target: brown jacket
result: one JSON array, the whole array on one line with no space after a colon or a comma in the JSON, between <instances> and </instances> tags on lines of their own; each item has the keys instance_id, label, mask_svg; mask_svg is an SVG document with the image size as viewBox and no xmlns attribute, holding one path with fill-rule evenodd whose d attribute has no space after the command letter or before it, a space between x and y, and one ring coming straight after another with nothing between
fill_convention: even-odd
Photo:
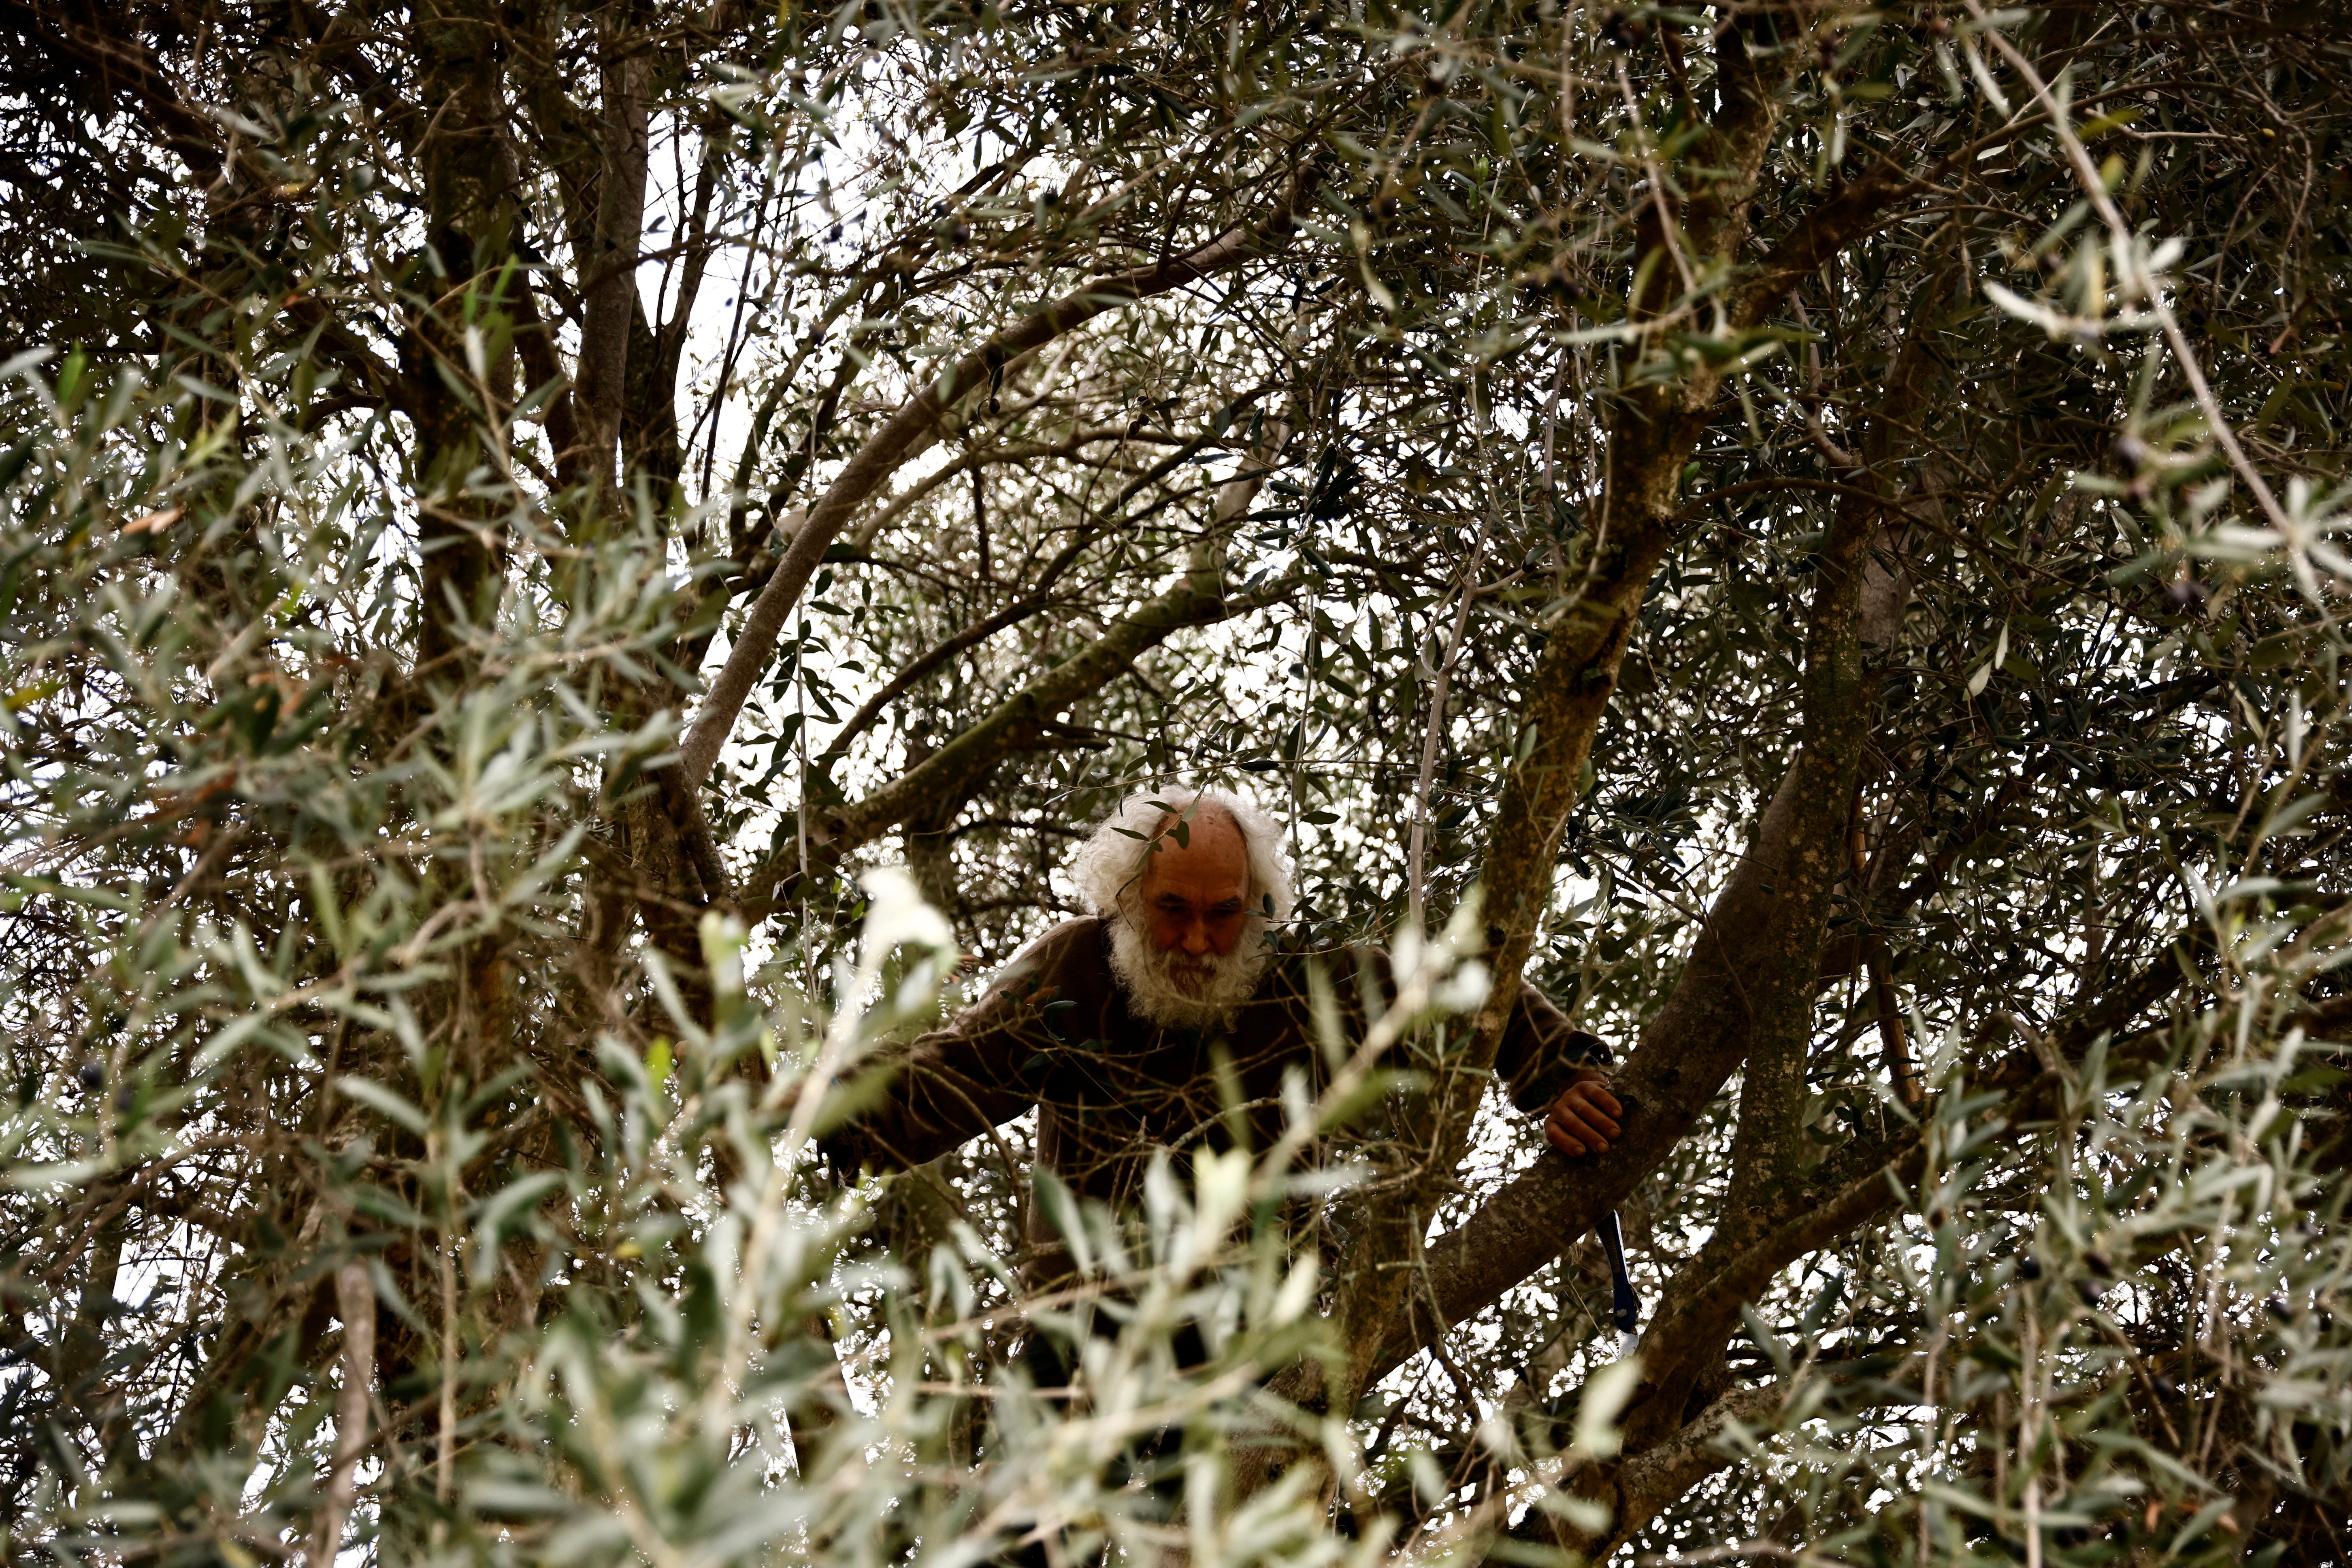
<instances>
[{"instance_id":1,"label":"brown jacket","mask_svg":"<svg viewBox=\"0 0 2352 1568\"><path fill-rule=\"evenodd\" d=\"M982 998L943 1029L916 1040L881 1099L823 1141L837 1169L912 1167L1036 1108L1036 1161L1077 1192L1120 1208L1135 1203L1152 1151L1227 1144L1214 1054L1224 1051L1248 1119L1253 1147L1265 1148L1282 1133L1282 1075L1294 1065L1304 1070L1311 1095L1325 1083L1328 1067L1318 1047L1305 953L1281 953L1227 1031L1208 1034L1156 1026L1132 1016L1108 963L1108 934L1098 918L1066 921L1015 956ZM1531 986L1523 986L1498 1052L1496 1068L1519 1110L1539 1115L1570 1082L1599 1077L1610 1053L1597 1037L1572 1029L1562 1014ZM1354 946L1320 954L1339 1009L1341 1039L1350 1047L1364 1028L1358 975L1367 962L1385 991L1390 984L1385 953Z\"/></svg>"}]
</instances>

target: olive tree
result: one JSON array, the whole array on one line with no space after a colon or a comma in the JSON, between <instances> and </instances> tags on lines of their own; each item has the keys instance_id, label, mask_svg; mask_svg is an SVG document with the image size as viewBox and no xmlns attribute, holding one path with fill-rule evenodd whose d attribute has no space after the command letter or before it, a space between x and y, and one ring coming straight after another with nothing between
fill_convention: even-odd
<instances>
[{"instance_id":1,"label":"olive tree","mask_svg":"<svg viewBox=\"0 0 2352 1568\"><path fill-rule=\"evenodd\" d=\"M5 1552L28 1558L1077 1561L1089 1558L2335 1561L2347 1500L2345 935L2343 740L2346 45L2324 5L1815 6L940 5L50 5L0 7L5 381L6 1190L0 1197ZM1246 786L1283 819L1306 896L1286 943L1391 945L1401 984L1275 1149L1169 1161L1143 1214L1089 1212L1034 1171L1021 1122L919 1173L856 1177L809 1152L872 1088L867 1068L1071 908L1066 849L1119 796L1181 778ZM1507 1000L1527 977L1616 1047L1626 1136L1601 1156L1560 1160L1493 1092ZM1018 1273L1030 1205L1068 1237L1088 1287L1034 1296ZM1621 1348L1592 1226L1622 1215L1648 1315ZM1085 1350L1072 1391L1035 1389L1022 1346L1043 1336Z\"/></svg>"}]
</instances>

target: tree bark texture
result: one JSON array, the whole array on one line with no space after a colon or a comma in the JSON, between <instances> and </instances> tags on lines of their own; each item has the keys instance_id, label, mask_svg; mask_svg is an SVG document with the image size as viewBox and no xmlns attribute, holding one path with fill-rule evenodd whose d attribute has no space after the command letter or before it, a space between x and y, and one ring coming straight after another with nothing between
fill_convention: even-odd
<instances>
[{"instance_id":1,"label":"tree bark texture","mask_svg":"<svg viewBox=\"0 0 2352 1568\"><path fill-rule=\"evenodd\" d=\"M1802 1066L1832 892L1845 872L1847 832L1878 673L1865 656L1864 629L1891 642L1909 584L1898 563L1874 559L1901 506L1898 475L1910 417L1930 394L1935 363L1924 327L1915 331L1864 446L1880 500L1847 497L1819 557L1808 635L1802 728L1795 754L1738 866L1710 910L1679 982L1614 1081L1626 1110L1623 1138L1605 1153L1573 1162L1547 1157L1458 1230L1429 1245L1430 1299L1415 1302L1405 1334L1391 1338L1374 1363L1383 1368L1525 1279L1619 1203L1684 1134L1726 1079L1764 1047L1751 1071L1760 1086L1743 1102L1738 1144L1747 1154L1734 1188L1761 1215L1799 1195L1789 1179L1802 1097ZM1545 858L1540 889L1548 899L1550 859Z\"/></svg>"},{"instance_id":2,"label":"tree bark texture","mask_svg":"<svg viewBox=\"0 0 2352 1568\"><path fill-rule=\"evenodd\" d=\"M421 564L419 667L428 670L463 647L468 624L478 624L495 612L504 556L495 514L468 493L473 471L495 452L511 404L511 332L499 291L517 234L511 163L504 153L503 74L495 43L501 30L499 14L465 0L433 0L418 9L412 24L425 65L427 99L436 106L416 153L425 174L426 248L415 279L404 356L420 437L417 468Z\"/></svg>"}]
</instances>

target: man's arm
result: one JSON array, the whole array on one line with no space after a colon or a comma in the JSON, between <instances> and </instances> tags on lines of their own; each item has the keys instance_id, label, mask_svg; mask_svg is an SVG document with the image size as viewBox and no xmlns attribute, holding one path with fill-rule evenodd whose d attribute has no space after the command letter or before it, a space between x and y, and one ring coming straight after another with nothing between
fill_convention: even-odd
<instances>
[{"instance_id":1,"label":"man's arm","mask_svg":"<svg viewBox=\"0 0 2352 1568\"><path fill-rule=\"evenodd\" d=\"M1606 1068L1613 1056L1600 1037L1572 1027L1563 1014L1533 985L1523 984L1498 1050L1496 1066L1515 1105L1524 1112L1545 1114L1544 1134L1553 1148L1570 1157L1601 1152L1620 1134L1621 1104L1609 1090Z\"/></svg>"},{"instance_id":2,"label":"man's arm","mask_svg":"<svg viewBox=\"0 0 2352 1568\"><path fill-rule=\"evenodd\" d=\"M888 1079L879 1096L819 1141L835 1170L913 1168L1028 1111L1034 1100L1022 1085L1022 1065L1041 1047L1044 1008L1066 991L1061 972L1092 939L1091 921L1066 921L1016 955L992 983L986 993L945 1027L916 1039L900 1058L874 1069Z\"/></svg>"}]
</instances>

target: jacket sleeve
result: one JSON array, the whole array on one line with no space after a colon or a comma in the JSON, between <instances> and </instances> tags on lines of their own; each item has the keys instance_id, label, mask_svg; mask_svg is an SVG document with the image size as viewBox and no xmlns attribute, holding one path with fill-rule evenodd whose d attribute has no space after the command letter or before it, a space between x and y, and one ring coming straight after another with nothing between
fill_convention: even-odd
<instances>
[{"instance_id":1,"label":"jacket sleeve","mask_svg":"<svg viewBox=\"0 0 2352 1568\"><path fill-rule=\"evenodd\" d=\"M1596 1036L1572 1027L1563 1014L1532 984L1523 984L1497 1052L1496 1068L1514 1106L1528 1114L1542 1114L1566 1088L1580 1081L1607 1082L1606 1068L1614 1060L1609 1047Z\"/></svg>"},{"instance_id":2,"label":"jacket sleeve","mask_svg":"<svg viewBox=\"0 0 2352 1568\"><path fill-rule=\"evenodd\" d=\"M877 1063L852 1095L862 1102L847 1121L821 1136L820 1145L835 1170L845 1174L863 1165L877 1169L909 1168L935 1158L1029 1110L1034 1099L1023 1086L1023 1067L1045 1037L1045 1009L1063 989L1057 983L1083 921L1066 922L1023 951L992 980L986 993L949 1024Z\"/></svg>"}]
</instances>

